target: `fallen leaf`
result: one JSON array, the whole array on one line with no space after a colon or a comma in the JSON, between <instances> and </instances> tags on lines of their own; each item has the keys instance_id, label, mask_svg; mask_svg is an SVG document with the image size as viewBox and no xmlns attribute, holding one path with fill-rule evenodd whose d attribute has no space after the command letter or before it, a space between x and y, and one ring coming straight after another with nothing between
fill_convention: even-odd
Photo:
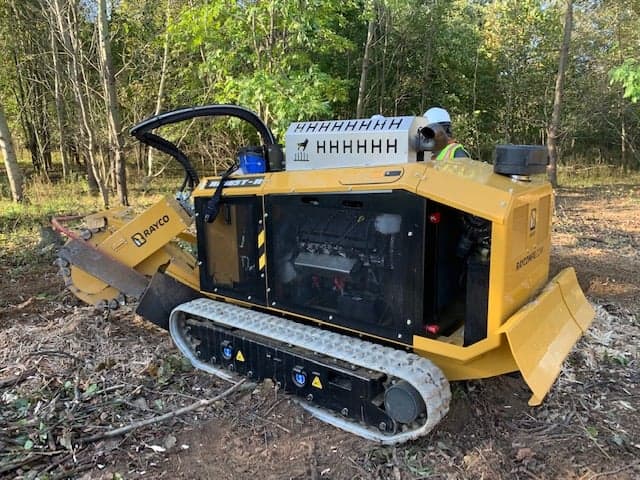
<instances>
[{"instance_id":1,"label":"fallen leaf","mask_svg":"<svg viewBox=\"0 0 640 480\"><path fill-rule=\"evenodd\" d=\"M58 443L65 448L70 451L72 450L71 432L70 431L65 429L63 432L63 435L58 437Z\"/></svg>"},{"instance_id":2,"label":"fallen leaf","mask_svg":"<svg viewBox=\"0 0 640 480\"><path fill-rule=\"evenodd\" d=\"M535 454L531 448L524 447L517 450L516 459L519 461L523 461L528 460L534 457L536 455Z\"/></svg>"},{"instance_id":3,"label":"fallen leaf","mask_svg":"<svg viewBox=\"0 0 640 480\"><path fill-rule=\"evenodd\" d=\"M148 410L148 404L146 398L142 397L137 397L132 403L135 407L141 410Z\"/></svg>"},{"instance_id":4,"label":"fallen leaf","mask_svg":"<svg viewBox=\"0 0 640 480\"><path fill-rule=\"evenodd\" d=\"M637 410L628 402L623 400L619 400L618 403L627 410L633 411Z\"/></svg>"},{"instance_id":5,"label":"fallen leaf","mask_svg":"<svg viewBox=\"0 0 640 480\"><path fill-rule=\"evenodd\" d=\"M164 447L168 450L169 450L175 446L177 441L176 437L172 435L169 435L165 438L164 443Z\"/></svg>"}]
</instances>

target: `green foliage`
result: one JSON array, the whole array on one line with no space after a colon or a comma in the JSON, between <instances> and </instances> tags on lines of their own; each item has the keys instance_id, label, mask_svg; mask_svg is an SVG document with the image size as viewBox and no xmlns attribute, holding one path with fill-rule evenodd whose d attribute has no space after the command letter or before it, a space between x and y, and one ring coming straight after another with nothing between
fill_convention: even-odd
<instances>
[{"instance_id":1,"label":"green foliage","mask_svg":"<svg viewBox=\"0 0 640 480\"><path fill-rule=\"evenodd\" d=\"M25 229L30 230L40 225L47 224L52 216L68 214L81 211L94 211L99 208L97 200L89 195L84 182L64 181L54 184L45 181L40 178L34 178L29 183L25 195L26 201L20 204L16 204L6 199L0 199L0 235L15 233Z\"/></svg>"},{"instance_id":2,"label":"green foliage","mask_svg":"<svg viewBox=\"0 0 640 480\"><path fill-rule=\"evenodd\" d=\"M283 133L291 121L354 117L369 21L374 25L364 97L364 115L419 115L434 104L451 111L456 135L475 157L489 161L496 143L544 143L551 113L565 1L558 0L484 0L443 2L432 0L273 0L242 2L227 0L117 0L110 11L112 47L124 129L151 115L156 107L165 42L169 45L163 109L215 103L236 103L256 111L283 141ZM640 15L636 0L621 0L614 2L577 2L565 86L560 144L561 164L622 165L628 170L640 167L640 117L635 104L640 97L640 65L636 48L640 39ZM40 150L57 151L61 136L58 132L51 49L51 13L37 0L18 2L0 0L0 42L7 47L0 50L0 93L18 149L30 144L28 124L39 134ZM256 134L239 121L198 121L185 125L167 126L160 132L182 145L202 174L217 174L235 157L238 147L257 142ZM95 16L86 2L59 1L64 5L75 5L86 75L84 89L94 116L98 151L107 155L106 119L98 113L104 110L100 72L96 63ZM1 203L0 228L34 224L55 211L73 210L73 198L93 204L85 191L73 191L38 211L33 205L50 196L37 192L50 186L37 183L28 189L30 206L23 212ZM66 115L63 127L77 159L71 170L83 172L88 147L78 119L79 109L70 80L60 87ZM128 159L130 174L135 160L140 172L145 152L136 152L137 143L129 140ZM58 45L64 74L69 76L69 58ZM0 180L0 197L8 198L8 189ZM170 160L159 155L158 170Z\"/></svg>"},{"instance_id":3,"label":"green foliage","mask_svg":"<svg viewBox=\"0 0 640 480\"><path fill-rule=\"evenodd\" d=\"M169 30L173 40L173 55L188 59L177 75L184 88L172 94L179 99L188 92L199 91L204 93L202 100L190 103L237 103L255 110L278 133L282 133L291 121L306 118L325 118L332 114L333 107L346 100L348 82L334 76L329 69L323 69L324 59L350 50L354 45L337 31L344 20L343 8L349 9L350 1L337 6L334 2L279 0L250 3L240 3L218 0L194 7L185 7Z\"/></svg>"},{"instance_id":4,"label":"green foliage","mask_svg":"<svg viewBox=\"0 0 640 480\"><path fill-rule=\"evenodd\" d=\"M31 404L28 399L24 398L18 398L14 401L12 406L16 413L18 418L22 418L28 415Z\"/></svg>"},{"instance_id":5,"label":"green foliage","mask_svg":"<svg viewBox=\"0 0 640 480\"><path fill-rule=\"evenodd\" d=\"M640 63L634 59L627 59L623 64L615 68L610 71L611 83L620 83L624 88L624 97L629 99L635 104L640 98Z\"/></svg>"},{"instance_id":6,"label":"green foliage","mask_svg":"<svg viewBox=\"0 0 640 480\"><path fill-rule=\"evenodd\" d=\"M483 48L488 58L494 61L495 69L495 96L499 98L501 104L496 104L490 110L489 121L494 123L496 129L500 135L495 142L524 143L540 143L540 132L545 129L549 122L552 99L561 34L560 13L553 2L543 9L540 2L536 0L515 1L511 0L499 0L487 4L483 31L484 39Z\"/></svg>"}]
</instances>

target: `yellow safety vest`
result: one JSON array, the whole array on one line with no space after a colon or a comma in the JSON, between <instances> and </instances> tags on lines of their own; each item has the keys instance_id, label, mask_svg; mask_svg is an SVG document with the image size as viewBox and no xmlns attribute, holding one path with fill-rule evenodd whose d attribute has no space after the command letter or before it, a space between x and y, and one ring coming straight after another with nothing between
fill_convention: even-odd
<instances>
[{"instance_id":1,"label":"yellow safety vest","mask_svg":"<svg viewBox=\"0 0 640 480\"><path fill-rule=\"evenodd\" d=\"M459 149L463 149L463 145L456 143L451 143L446 146L435 158L436 161L446 160L450 160L454 158L455 154Z\"/></svg>"}]
</instances>

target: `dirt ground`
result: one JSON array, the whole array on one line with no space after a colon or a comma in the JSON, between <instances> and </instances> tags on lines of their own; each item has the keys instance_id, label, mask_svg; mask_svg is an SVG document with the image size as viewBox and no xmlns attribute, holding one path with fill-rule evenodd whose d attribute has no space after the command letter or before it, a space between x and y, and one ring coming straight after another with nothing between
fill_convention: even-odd
<instances>
[{"instance_id":1,"label":"dirt ground","mask_svg":"<svg viewBox=\"0 0 640 480\"><path fill-rule=\"evenodd\" d=\"M15 263L7 253L0 253L0 478L49 479L73 478L90 479L355 479L640 479L640 320L640 185L619 186L558 190L557 215L553 237L552 274L567 266L575 266L581 284L598 311L593 326L567 359L561 375L541 407L528 407L529 390L517 374L485 380L453 383L451 410L443 422L425 438L397 447L382 447L317 422L271 384L243 385L236 392L201 409L112 438L97 438L113 429L220 395L230 385L191 369L179 355L166 334L139 321L126 308L107 315L81 305L64 292L51 262L53 253L45 249L36 263Z\"/></svg>"}]
</instances>

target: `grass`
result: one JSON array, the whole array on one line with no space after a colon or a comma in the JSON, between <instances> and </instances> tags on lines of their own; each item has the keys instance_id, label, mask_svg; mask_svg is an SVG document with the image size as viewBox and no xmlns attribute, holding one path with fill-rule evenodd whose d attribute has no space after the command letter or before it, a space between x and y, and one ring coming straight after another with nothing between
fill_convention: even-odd
<instances>
[{"instance_id":1,"label":"grass","mask_svg":"<svg viewBox=\"0 0 640 480\"><path fill-rule=\"evenodd\" d=\"M43 255L39 252L40 234L42 228L49 226L51 217L67 215L84 215L103 210L101 198L90 194L85 180L60 180L53 183L42 176L33 174L27 177L24 190L24 201L20 203L11 202L6 178L0 178L0 260L17 269L43 260ZM167 175L153 180L150 184L143 185L142 178L130 173L129 195L131 206L134 210L141 210L165 195L172 194L181 183L181 178ZM113 193L111 197L112 206L117 206L117 199ZM25 165L24 171L29 168Z\"/></svg>"},{"instance_id":2,"label":"grass","mask_svg":"<svg viewBox=\"0 0 640 480\"><path fill-rule=\"evenodd\" d=\"M632 172L624 172L621 168L608 165L579 165L577 166L560 166L558 170L558 182L561 187L566 187L581 188L599 186L622 185L640 185L640 171Z\"/></svg>"}]
</instances>

